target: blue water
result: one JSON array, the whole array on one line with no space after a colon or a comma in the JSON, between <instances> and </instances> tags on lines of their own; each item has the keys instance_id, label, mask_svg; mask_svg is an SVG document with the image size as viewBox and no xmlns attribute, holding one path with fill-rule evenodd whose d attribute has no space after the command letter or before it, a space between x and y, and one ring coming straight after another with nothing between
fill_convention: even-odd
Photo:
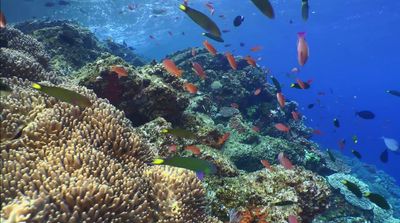
<instances>
[{"instance_id":1,"label":"blue water","mask_svg":"<svg viewBox=\"0 0 400 223\"><path fill-rule=\"evenodd\" d=\"M222 29L227 29L231 32L222 35L226 42L222 44L213 43L219 51L230 51L237 55L251 55L255 58L261 58L259 64L270 68L284 85L283 91L287 97L299 103L308 125L321 130L325 134L312 138L324 147L338 149L337 141L343 137L348 142L343 154L352 156L350 149L356 149L363 155L362 162L375 165L388 173L400 183L400 155L389 154L389 164L382 164L379 160L379 155L386 148L380 136L392 137L400 141L400 117L398 113L400 109L400 98L384 93L388 89L400 89L400 1L392 0L358 0L310 1L310 19L305 23L300 16L300 0L273 1L277 19L271 20L262 15L250 1L242 1L214 0L215 14L213 18ZM135 47L137 53L145 57L161 59L167 54L189 47L200 46L204 38L199 34L203 31L198 27L177 8L180 1L126 1L122 0L84 1L70 1L71 5L65 6L44 7L46 1L28 0L5 1L0 4L10 23L37 18L62 19L75 19L87 26L101 39L111 38L118 42L124 41L129 45ZM304 80L313 79L312 88L306 92L289 88L290 83L294 81L285 75L297 65L296 50L297 32L305 31L310 50L310 59L298 76ZM362 120L353 114L360 110L371 110L378 116L373 120ZM209 14L205 6L206 1L190 0L189 5ZM233 28L232 19L238 15L245 15L245 20L239 28ZM248 49L257 45L264 46L261 52L253 53ZM338 130L334 128L332 122L333 118L339 118L341 126ZM355 145L350 138L354 134L358 136L360 142ZM126 8L129 3L135 3L138 7L131 11ZM311 103L316 103L317 99L321 102L311 110L306 107ZM319 91L326 92L326 96L317 96ZM233 44L229 49L222 45ZM240 42L245 43L245 47L239 47ZM149 38L149 34L154 36L154 40ZM224 14L225 20L218 16ZM172 37L167 32L172 32Z\"/></svg>"}]
</instances>

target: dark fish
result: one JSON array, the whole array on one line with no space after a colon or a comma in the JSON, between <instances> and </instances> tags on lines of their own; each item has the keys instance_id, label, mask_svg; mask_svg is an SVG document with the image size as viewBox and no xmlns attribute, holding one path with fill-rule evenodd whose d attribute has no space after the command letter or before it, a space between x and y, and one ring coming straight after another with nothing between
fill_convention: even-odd
<instances>
[{"instance_id":1,"label":"dark fish","mask_svg":"<svg viewBox=\"0 0 400 223\"><path fill-rule=\"evenodd\" d=\"M400 91L394 90L387 90L386 92L392 95L400 97Z\"/></svg>"},{"instance_id":2,"label":"dark fish","mask_svg":"<svg viewBox=\"0 0 400 223\"><path fill-rule=\"evenodd\" d=\"M272 19L275 17L273 8L269 0L251 0L256 7L266 16Z\"/></svg>"},{"instance_id":3,"label":"dark fish","mask_svg":"<svg viewBox=\"0 0 400 223\"><path fill-rule=\"evenodd\" d=\"M245 46L245 43L241 42L240 41L240 46L243 47Z\"/></svg>"},{"instance_id":4,"label":"dark fish","mask_svg":"<svg viewBox=\"0 0 400 223\"><path fill-rule=\"evenodd\" d=\"M202 33L202 35L214 40L218 42L224 42L224 41L220 36L216 36L210 33Z\"/></svg>"},{"instance_id":5,"label":"dark fish","mask_svg":"<svg viewBox=\"0 0 400 223\"><path fill-rule=\"evenodd\" d=\"M367 193L364 193L364 196L370 200L372 202L381 208L387 210L391 209L391 207L387 201L384 197L378 194L369 192L365 192Z\"/></svg>"},{"instance_id":6,"label":"dark fish","mask_svg":"<svg viewBox=\"0 0 400 223\"><path fill-rule=\"evenodd\" d=\"M271 74L271 79L276 89L277 89L277 93L281 92L282 90L281 91L281 86L278 80L272 75Z\"/></svg>"},{"instance_id":7,"label":"dark fish","mask_svg":"<svg viewBox=\"0 0 400 223\"><path fill-rule=\"evenodd\" d=\"M358 151L354 150L350 151L354 154L353 155L359 159L363 158L362 157L362 156Z\"/></svg>"},{"instance_id":8,"label":"dark fish","mask_svg":"<svg viewBox=\"0 0 400 223\"><path fill-rule=\"evenodd\" d=\"M170 134L178 137L189 138L196 138L196 135L193 133L187 130L178 128L174 128L176 129L165 129L161 130L161 133Z\"/></svg>"},{"instance_id":9,"label":"dark fish","mask_svg":"<svg viewBox=\"0 0 400 223\"><path fill-rule=\"evenodd\" d=\"M225 44L224 47L230 47L232 45L230 44Z\"/></svg>"},{"instance_id":10,"label":"dark fish","mask_svg":"<svg viewBox=\"0 0 400 223\"><path fill-rule=\"evenodd\" d=\"M91 106L92 104L88 98L80 94L70 90L59 87L56 87L41 85L33 82L32 87L35 89L44 93L48 95L56 98L62 101L75 105L79 106L81 108L85 108Z\"/></svg>"},{"instance_id":11,"label":"dark fish","mask_svg":"<svg viewBox=\"0 0 400 223\"><path fill-rule=\"evenodd\" d=\"M375 118L375 114L374 113L370 111L364 110L365 111L356 112L355 114L364 119L373 119Z\"/></svg>"},{"instance_id":12,"label":"dark fish","mask_svg":"<svg viewBox=\"0 0 400 223\"><path fill-rule=\"evenodd\" d=\"M53 2L47 2L43 5L46 7L54 7L55 5L55 3Z\"/></svg>"},{"instance_id":13,"label":"dark fish","mask_svg":"<svg viewBox=\"0 0 400 223\"><path fill-rule=\"evenodd\" d=\"M290 86L291 88L302 89L298 83L292 83ZM309 89L310 88L310 84L306 82L302 82L304 83L304 89Z\"/></svg>"},{"instance_id":14,"label":"dark fish","mask_svg":"<svg viewBox=\"0 0 400 223\"><path fill-rule=\"evenodd\" d=\"M308 0L302 0L302 17L304 21L307 21L309 17L309 9Z\"/></svg>"},{"instance_id":15,"label":"dark fish","mask_svg":"<svg viewBox=\"0 0 400 223\"><path fill-rule=\"evenodd\" d=\"M219 37L221 36L221 32L217 25L206 15L201 12L191 8L182 4L178 7L184 12L196 23L209 33L210 33L214 36Z\"/></svg>"},{"instance_id":16,"label":"dark fish","mask_svg":"<svg viewBox=\"0 0 400 223\"><path fill-rule=\"evenodd\" d=\"M233 22L234 26L237 27L241 25L241 24L244 20L244 16L240 16L240 15L236 17L235 18Z\"/></svg>"},{"instance_id":17,"label":"dark fish","mask_svg":"<svg viewBox=\"0 0 400 223\"><path fill-rule=\"evenodd\" d=\"M342 180L341 183L345 185L349 191L350 191L359 198L363 197L362 196L362 193L358 185L356 185L356 184L346 180Z\"/></svg>"},{"instance_id":18,"label":"dark fish","mask_svg":"<svg viewBox=\"0 0 400 223\"><path fill-rule=\"evenodd\" d=\"M336 117L334 120L333 118L333 123L336 128L339 128L340 127L340 123L338 119Z\"/></svg>"},{"instance_id":19,"label":"dark fish","mask_svg":"<svg viewBox=\"0 0 400 223\"><path fill-rule=\"evenodd\" d=\"M307 106L308 109L312 109L315 105L316 104L312 103Z\"/></svg>"},{"instance_id":20,"label":"dark fish","mask_svg":"<svg viewBox=\"0 0 400 223\"><path fill-rule=\"evenodd\" d=\"M4 83L0 80L0 97L4 97L9 95L10 93L11 95L12 90L8 85Z\"/></svg>"},{"instance_id":21,"label":"dark fish","mask_svg":"<svg viewBox=\"0 0 400 223\"><path fill-rule=\"evenodd\" d=\"M381 153L380 158L381 162L386 163L388 162L388 149L386 149Z\"/></svg>"},{"instance_id":22,"label":"dark fish","mask_svg":"<svg viewBox=\"0 0 400 223\"><path fill-rule=\"evenodd\" d=\"M285 201L280 201L272 203L274 206L284 206L296 204L297 202L289 200L283 200Z\"/></svg>"},{"instance_id":23,"label":"dark fish","mask_svg":"<svg viewBox=\"0 0 400 223\"><path fill-rule=\"evenodd\" d=\"M331 159L331 161L335 162L336 160L336 159L333 154L328 148L327 150L326 150L328 154L330 159Z\"/></svg>"},{"instance_id":24,"label":"dark fish","mask_svg":"<svg viewBox=\"0 0 400 223\"><path fill-rule=\"evenodd\" d=\"M357 135L353 135L352 138L354 143L357 144L358 143L358 139Z\"/></svg>"},{"instance_id":25,"label":"dark fish","mask_svg":"<svg viewBox=\"0 0 400 223\"><path fill-rule=\"evenodd\" d=\"M59 0L58 3L59 5L63 6L70 5L70 2L63 0Z\"/></svg>"}]
</instances>

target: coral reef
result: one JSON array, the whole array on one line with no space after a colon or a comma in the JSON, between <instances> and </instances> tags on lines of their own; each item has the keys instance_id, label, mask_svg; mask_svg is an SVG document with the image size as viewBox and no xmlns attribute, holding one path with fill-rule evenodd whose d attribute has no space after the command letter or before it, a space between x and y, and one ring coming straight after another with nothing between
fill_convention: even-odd
<instances>
[{"instance_id":1,"label":"coral reef","mask_svg":"<svg viewBox=\"0 0 400 223\"><path fill-rule=\"evenodd\" d=\"M279 166L274 166L274 171L271 172L266 169L248 174L243 174L237 177L225 178L212 178L207 181L207 189L214 192L209 194L209 198L212 202L213 213L221 218L227 216L228 210L232 208L238 210L243 209L252 212L256 210L265 210L266 215L264 220L268 222L285 222L289 215L294 215L301 216L302 221L306 222L312 220L313 216L325 210L329 205L330 191L329 187L324 178L316 175L311 172L298 167L293 170L286 170ZM288 204L279 205L275 203L289 200Z\"/></svg>"}]
</instances>

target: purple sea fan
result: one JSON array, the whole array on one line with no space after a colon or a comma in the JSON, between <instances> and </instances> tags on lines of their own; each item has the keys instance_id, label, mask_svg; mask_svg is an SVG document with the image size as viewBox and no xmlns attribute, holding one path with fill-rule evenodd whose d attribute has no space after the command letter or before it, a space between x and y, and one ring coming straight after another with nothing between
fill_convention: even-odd
<instances>
[{"instance_id":1,"label":"purple sea fan","mask_svg":"<svg viewBox=\"0 0 400 223\"><path fill-rule=\"evenodd\" d=\"M240 213L235 209L231 209L228 211L229 219L229 223L240 223L241 217Z\"/></svg>"}]
</instances>

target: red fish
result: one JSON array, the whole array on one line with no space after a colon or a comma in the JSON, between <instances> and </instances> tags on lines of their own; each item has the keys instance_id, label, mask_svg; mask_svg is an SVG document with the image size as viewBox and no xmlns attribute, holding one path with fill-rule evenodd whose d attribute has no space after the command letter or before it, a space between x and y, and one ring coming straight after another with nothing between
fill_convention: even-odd
<instances>
[{"instance_id":1,"label":"red fish","mask_svg":"<svg viewBox=\"0 0 400 223\"><path fill-rule=\"evenodd\" d=\"M193 57L196 56L196 49L194 48L192 48L191 53Z\"/></svg>"},{"instance_id":2,"label":"red fish","mask_svg":"<svg viewBox=\"0 0 400 223\"><path fill-rule=\"evenodd\" d=\"M256 61L250 56L246 56L245 59L249 65L254 66L252 67L256 67Z\"/></svg>"},{"instance_id":3,"label":"red fish","mask_svg":"<svg viewBox=\"0 0 400 223\"><path fill-rule=\"evenodd\" d=\"M237 64L234 58L231 53L227 52L226 51L225 55L230 65L233 70L237 70Z\"/></svg>"},{"instance_id":4,"label":"red fish","mask_svg":"<svg viewBox=\"0 0 400 223\"><path fill-rule=\"evenodd\" d=\"M298 79L296 79L296 81L300 87L302 89L306 89L306 85L305 84L302 80Z\"/></svg>"},{"instance_id":5,"label":"red fish","mask_svg":"<svg viewBox=\"0 0 400 223\"><path fill-rule=\"evenodd\" d=\"M198 155L202 152L200 150L197 146L193 145L189 145L191 146L187 146L186 145L185 150L191 151L194 155Z\"/></svg>"},{"instance_id":6,"label":"red fish","mask_svg":"<svg viewBox=\"0 0 400 223\"><path fill-rule=\"evenodd\" d=\"M0 11L0 27L1 29L6 27L7 22L6 21L5 14L4 16L3 12Z\"/></svg>"},{"instance_id":7,"label":"red fish","mask_svg":"<svg viewBox=\"0 0 400 223\"><path fill-rule=\"evenodd\" d=\"M255 90L254 93L255 96L259 95L261 92L261 88L259 88Z\"/></svg>"},{"instance_id":8,"label":"red fish","mask_svg":"<svg viewBox=\"0 0 400 223\"><path fill-rule=\"evenodd\" d=\"M111 72L113 72L117 74L118 76L118 78L128 76L128 73L123 66L119 66L113 65L115 66L111 66Z\"/></svg>"},{"instance_id":9,"label":"red fish","mask_svg":"<svg viewBox=\"0 0 400 223\"><path fill-rule=\"evenodd\" d=\"M278 102L281 108L284 108L285 106L285 99L284 95L280 92L279 92L276 94Z\"/></svg>"},{"instance_id":10,"label":"red fish","mask_svg":"<svg viewBox=\"0 0 400 223\"><path fill-rule=\"evenodd\" d=\"M168 59L164 59L163 64L165 69L172 75L179 78L180 77L182 76L183 71L178 68L172 60Z\"/></svg>"},{"instance_id":11,"label":"red fish","mask_svg":"<svg viewBox=\"0 0 400 223\"><path fill-rule=\"evenodd\" d=\"M260 128L257 126L253 126L252 129L254 132L260 132Z\"/></svg>"},{"instance_id":12,"label":"red fish","mask_svg":"<svg viewBox=\"0 0 400 223\"><path fill-rule=\"evenodd\" d=\"M305 39L305 32L299 32L298 35L297 52L298 62L300 66L304 66L307 61L309 56L309 50L308 45Z\"/></svg>"},{"instance_id":13,"label":"red fish","mask_svg":"<svg viewBox=\"0 0 400 223\"><path fill-rule=\"evenodd\" d=\"M286 169L293 169L294 167L291 161L286 157L285 156L283 152L280 152L278 156L278 159L281 165Z\"/></svg>"},{"instance_id":14,"label":"red fish","mask_svg":"<svg viewBox=\"0 0 400 223\"><path fill-rule=\"evenodd\" d=\"M272 172L273 170L272 166L270 164L267 160L260 160L261 164L266 168Z\"/></svg>"},{"instance_id":15,"label":"red fish","mask_svg":"<svg viewBox=\"0 0 400 223\"><path fill-rule=\"evenodd\" d=\"M276 125L275 123L275 128L278 130L282 132L284 132L288 133L290 131L290 127L289 127L286 125L282 123L277 123Z\"/></svg>"},{"instance_id":16,"label":"red fish","mask_svg":"<svg viewBox=\"0 0 400 223\"><path fill-rule=\"evenodd\" d=\"M292 116L292 117L295 121L299 121L300 120L300 116L299 112L295 111L293 111L291 112Z\"/></svg>"},{"instance_id":17,"label":"red fish","mask_svg":"<svg viewBox=\"0 0 400 223\"><path fill-rule=\"evenodd\" d=\"M206 48L211 55L216 56L217 52L215 48L206 40L203 42L204 47Z\"/></svg>"},{"instance_id":18,"label":"red fish","mask_svg":"<svg viewBox=\"0 0 400 223\"><path fill-rule=\"evenodd\" d=\"M170 145L168 149L169 152L171 153L175 153L177 150L177 145L173 144L174 145Z\"/></svg>"},{"instance_id":19,"label":"red fish","mask_svg":"<svg viewBox=\"0 0 400 223\"><path fill-rule=\"evenodd\" d=\"M202 79L204 80L207 77L202 67L199 63L196 62L192 62L192 66L193 66L192 70Z\"/></svg>"},{"instance_id":20,"label":"red fish","mask_svg":"<svg viewBox=\"0 0 400 223\"><path fill-rule=\"evenodd\" d=\"M239 107L240 106L236 103L232 103L229 105L233 108L234 108L238 109Z\"/></svg>"},{"instance_id":21,"label":"red fish","mask_svg":"<svg viewBox=\"0 0 400 223\"><path fill-rule=\"evenodd\" d=\"M288 216L288 222L291 223L298 223L297 217L293 215L289 215L291 216Z\"/></svg>"},{"instance_id":22,"label":"red fish","mask_svg":"<svg viewBox=\"0 0 400 223\"><path fill-rule=\"evenodd\" d=\"M258 52L259 51L264 47L260 46L255 46L249 49L253 52Z\"/></svg>"},{"instance_id":23,"label":"red fish","mask_svg":"<svg viewBox=\"0 0 400 223\"><path fill-rule=\"evenodd\" d=\"M228 132L226 133L219 138L217 143L218 145L222 145L226 142L230 135L230 133Z\"/></svg>"},{"instance_id":24,"label":"red fish","mask_svg":"<svg viewBox=\"0 0 400 223\"><path fill-rule=\"evenodd\" d=\"M323 134L321 130L315 129L313 130L313 134L318 135L322 135Z\"/></svg>"},{"instance_id":25,"label":"red fish","mask_svg":"<svg viewBox=\"0 0 400 223\"><path fill-rule=\"evenodd\" d=\"M191 83L185 83L184 86L185 90L192 94L196 94L198 90L197 86Z\"/></svg>"}]
</instances>

